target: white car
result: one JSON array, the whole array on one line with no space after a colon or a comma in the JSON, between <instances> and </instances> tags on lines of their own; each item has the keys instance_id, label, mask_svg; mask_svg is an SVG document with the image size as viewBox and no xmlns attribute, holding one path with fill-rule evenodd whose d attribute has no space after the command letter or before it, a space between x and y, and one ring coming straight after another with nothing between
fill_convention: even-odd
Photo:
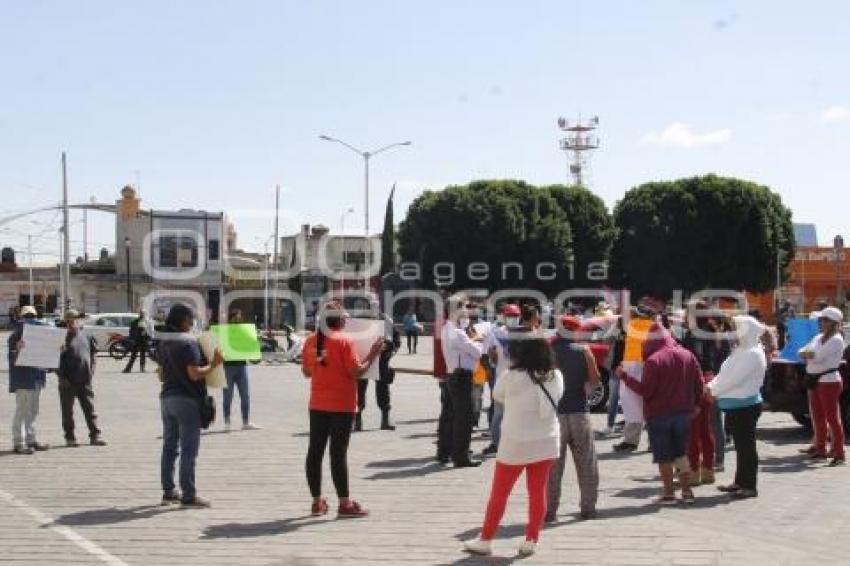
<instances>
[{"instance_id":1,"label":"white car","mask_svg":"<svg viewBox=\"0 0 850 566\"><path fill-rule=\"evenodd\" d=\"M129 327L131 322L139 316L135 313L101 313L86 316L82 322L82 326L95 340L98 350L104 350L108 349L110 342L117 337L125 337L129 336Z\"/></svg>"}]
</instances>

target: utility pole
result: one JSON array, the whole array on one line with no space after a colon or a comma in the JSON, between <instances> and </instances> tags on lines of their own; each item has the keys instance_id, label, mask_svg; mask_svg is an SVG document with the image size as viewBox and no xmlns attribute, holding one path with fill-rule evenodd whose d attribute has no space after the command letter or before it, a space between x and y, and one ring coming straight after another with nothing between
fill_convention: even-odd
<instances>
[{"instance_id":1,"label":"utility pole","mask_svg":"<svg viewBox=\"0 0 850 566\"><path fill-rule=\"evenodd\" d=\"M595 116L583 123L580 117L576 123L562 117L558 119L558 127L568 135L560 140L560 148L568 154L568 177L572 176L574 185L581 187L586 187L586 171L589 167L589 153L599 147L599 137L593 134L599 123L599 117Z\"/></svg>"},{"instance_id":2,"label":"utility pole","mask_svg":"<svg viewBox=\"0 0 850 566\"><path fill-rule=\"evenodd\" d=\"M66 153L62 152L62 160L63 214L63 232L62 273L61 283L63 302L60 306L60 312L63 313L68 308L70 301L69 290L70 268L69 255L70 239L69 220L68 197L67 169L66 164Z\"/></svg>"},{"instance_id":3,"label":"utility pole","mask_svg":"<svg viewBox=\"0 0 850 566\"><path fill-rule=\"evenodd\" d=\"M28 243L28 253L29 259L28 263L29 267L28 269L29 273L29 305L34 306L34 291L33 268L33 262L32 239L32 235L27 235Z\"/></svg>"},{"instance_id":4,"label":"utility pole","mask_svg":"<svg viewBox=\"0 0 850 566\"><path fill-rule=\"evenodd\" d=\"M280 185L278 184L275 189L275 214L274 237L274 244L273 248L274 252L273 259L273 266L276 272L278 271L279 253L279 216L280 194ZM277 309L272 309L272 322L274 323L276 319L275 313ZM275 276L274 281L273 288L277 290L277 276ZM267 270L267 278L268 276L268 268ZM265 301L268 302L268 297ZM268 284L266 286L268 289Z\"/></svg>"}]
</instances>

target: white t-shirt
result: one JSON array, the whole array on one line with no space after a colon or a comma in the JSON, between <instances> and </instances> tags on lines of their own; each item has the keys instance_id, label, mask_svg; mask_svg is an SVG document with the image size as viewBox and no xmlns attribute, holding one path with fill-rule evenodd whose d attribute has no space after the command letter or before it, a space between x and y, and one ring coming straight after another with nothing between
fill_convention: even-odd
<instances>
[{"instance_id":1,"label":"white t-shirt","mask_svg":"<svg viewBox=\"0 0 850 566\"><path fill-rule=\"evenodd\" d=\"M556 410L539 385L533 381L529 374L523 370L509 369L499 376L493 394L494 399L504 405L504 415L501 427L501 436L496 460L509 465L523 465L558 458L560 443L560 428ZM558 402L563 394L564 386L562 374L557 370L553 370L550 380L542 382L554 402Z\"/></svg>"},{"instance_id":2,"label":"white t-shirt","mask_svg":"<svg viewBox=\"0 0 850 566\"><path fill-rule=\"evenodd\" d=\"M817 374L838 367L843 359L843 355L845 346L843 338L840 334L835 334L826 341L826 343L822 343L822 334L817 334L800 352L807 351L812 352L816 355L813 359L807 360L806 369L807 373L812 374ZM841 383L842 379L839 371L834 371L824 375L819 378L819 383Z\"/></svg>"}]
</instances>

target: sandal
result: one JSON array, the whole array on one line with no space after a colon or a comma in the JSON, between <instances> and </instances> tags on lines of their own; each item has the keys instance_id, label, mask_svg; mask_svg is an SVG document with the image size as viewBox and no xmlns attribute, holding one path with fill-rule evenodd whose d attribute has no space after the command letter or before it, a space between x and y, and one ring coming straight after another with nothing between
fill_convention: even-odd
<instances>
[{"instance_id":1,"label":"sandal","mask_svg":"<svg viewBox=\"0 0 850 566\"><path fill-rule=\"evenodd\" d=\"M655 505L664 506L675 505L677 502L675 495L663 495L658 497L653 501Z\"/></svg>"},{"instance_id":2,"label":"sandal","mask_svg":"<svg viewBox=\"0 0 850 566\"><path fill-rule=\"evenodd\" d=\"M725 493L733 493L739 491L741 488L737 485L733 483L725 486L717 486L718 491Z\"/></svg>"},{"instance_id":3,"label":"sandal","mask_svg":"<svg viewBox=\"0 0 850 566\"><path fill-rule=\"evenodd\" d=\"M682 503L686 505L691 505L695 504L696 500L695 501L695 496L692 490L688 489L687 490L683 490L682 495Z\"/></svg>"}]
</instances>

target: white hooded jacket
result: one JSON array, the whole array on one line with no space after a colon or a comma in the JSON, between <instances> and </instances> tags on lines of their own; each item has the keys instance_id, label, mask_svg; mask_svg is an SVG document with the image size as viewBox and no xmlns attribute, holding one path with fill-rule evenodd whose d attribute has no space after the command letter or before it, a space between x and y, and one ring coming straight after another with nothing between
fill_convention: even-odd
<instances>
[{"instance_id":1,"label":"white hooded jacket","mask_svg":"<svg viewBox=\"0 0 850 566\"><path fill-rule=\"evenodd\" d=\"M766 327L752 317L740 315L733 318L739 343L722 364L719 372L708 385L712 395L717 399L719 408L734 408L760 402L760 393L764 380L767 364L760 338Z\"/></svg>"}]
</instances>

